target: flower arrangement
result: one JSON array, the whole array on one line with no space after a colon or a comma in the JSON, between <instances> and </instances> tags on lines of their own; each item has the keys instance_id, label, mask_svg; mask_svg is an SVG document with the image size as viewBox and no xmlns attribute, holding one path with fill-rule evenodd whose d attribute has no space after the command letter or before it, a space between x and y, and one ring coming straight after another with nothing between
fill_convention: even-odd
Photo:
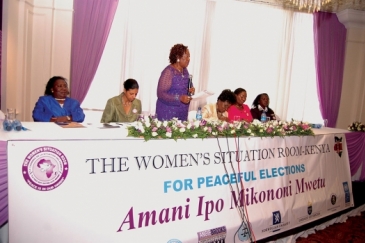
<instances>
[{"instance_id":1,"label":"flower arrangement","mask_svg":"<svg viewBox=\"0 0 365 243\"><path fill-rule=\"evenodd\" d=\"M286 122L273 120L265 123L255 120L251 123L243 122L245 121L230 123L218 120L214 121L201 120L181 121L175 118L169 121L161 121L151 116L141 116L134 124L128 127L128 136L135 137L142 137L147 141L151 139L180 139L195 138L226 137L242 136L257 137L271 137L278 136L282 137L287 136L301 136L314 135L311 126L307 123L299 121L294 121Z\"/></svg>"},{"instance_id":2,"label":"flower arrangement","mask_svg":"<svg viewBox=\"0 0 365 243\"><path fill-rule=\"evenodd\" d=\"M348 126L348 130L350 131L354 131L365 132L365 125L360 122L356 121L357 122L354 122Z\"/></svg>"}]
</instances>

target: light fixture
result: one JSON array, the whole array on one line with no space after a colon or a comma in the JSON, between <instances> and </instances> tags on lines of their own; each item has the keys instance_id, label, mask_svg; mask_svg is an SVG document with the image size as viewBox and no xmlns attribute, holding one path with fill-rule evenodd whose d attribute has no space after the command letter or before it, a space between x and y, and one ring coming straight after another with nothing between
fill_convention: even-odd
<instances>
[{"instance_id":1,"label":"light fixture","mask_svg":"<svg viewBox=\"0 0 365 243\"><path fill-rule=\"evenodd\" d=\"M308 12L318 12L321 8L322 6L331 2L331 0L287 0L289 1L294 5L298 7L300 11L301 10L308 10Z\"/></svg>"}]
</instances>

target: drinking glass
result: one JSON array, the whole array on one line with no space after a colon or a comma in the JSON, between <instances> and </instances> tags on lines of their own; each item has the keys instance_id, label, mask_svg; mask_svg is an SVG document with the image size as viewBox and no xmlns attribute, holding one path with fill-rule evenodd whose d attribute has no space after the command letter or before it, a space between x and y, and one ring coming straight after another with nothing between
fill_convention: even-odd
<instances>
[{"instance_id":1,"label":"drinking glass","mask_svg":"<svg viewBox=\"0 0 365 243\"><path fill-rule=\"evenodd\" d=\"M326 127L327 127L328 123L328 121L329 120L325 119L323 121L323 126Z\"/></svg>"},{"instance_id":2,"label":"drinking glass","mask_svg":"<svg viewBox=\"0 0 365 243\"><path fill-rule=\"evenodd\" d=\"M7 117L9 121L10 119L11 123L14 119L15 121L16 109L12 108L7 108Z\"/></svg>"}]
</instances>

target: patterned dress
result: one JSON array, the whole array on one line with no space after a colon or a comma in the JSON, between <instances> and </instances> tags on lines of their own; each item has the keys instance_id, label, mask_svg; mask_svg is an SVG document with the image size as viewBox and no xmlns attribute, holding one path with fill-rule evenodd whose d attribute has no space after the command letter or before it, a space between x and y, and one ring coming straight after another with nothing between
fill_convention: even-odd
<instances>
[{"instance_id":1,"label":"patterned dress","mask_svg":"<svg viewBox=\"0 0 365 243\"><path fill-rule=\"evenodd\" d=\"M189 104L182 103L179 99L180 95L187 95L188 91L189 77L189 72L185 67L181 73L170 65L162 71L159 81L157 89L157 96L158 98L156 104L156 115L159 120L170 120L174 117L184 121L187 120L188 114Z\"/></svg>"}]
</instances>

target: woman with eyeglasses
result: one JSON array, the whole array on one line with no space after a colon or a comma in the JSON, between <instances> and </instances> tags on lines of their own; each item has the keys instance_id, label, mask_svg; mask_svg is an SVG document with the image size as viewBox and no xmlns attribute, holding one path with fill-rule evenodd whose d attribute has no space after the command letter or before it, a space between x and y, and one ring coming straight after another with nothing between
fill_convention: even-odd
<instances>
[{"instance_id":1,"label":"woman with eyeglasses","mask_svg":"<svg viewBox=\"0 0 365 243\"><path fill-rule=\"evenodd\" d=\"M245 89L241 88L237 88L234 92L236 98L236 102L228 109L228 115L229 121L233 122L234 121L241 121L252 122L253 118L251 114L250 109L244 102L245 102L247 97L247 93Z\"/></svg>"},{"instance_id":2,"label":"woman with eyeglasses","mask_svg":"<svg viewBox=\"0 0 365 243\"><path fill-rule=\"evenodd\" d=\"M230 106L236 102L236 100L235 96L233 92L227 89L221 92L217 99L217 101L218 102L205 105L202 109L202 118L206 120L216 120L229 121L228 116L227 110Z\"/></svg>"}]
</instances>

